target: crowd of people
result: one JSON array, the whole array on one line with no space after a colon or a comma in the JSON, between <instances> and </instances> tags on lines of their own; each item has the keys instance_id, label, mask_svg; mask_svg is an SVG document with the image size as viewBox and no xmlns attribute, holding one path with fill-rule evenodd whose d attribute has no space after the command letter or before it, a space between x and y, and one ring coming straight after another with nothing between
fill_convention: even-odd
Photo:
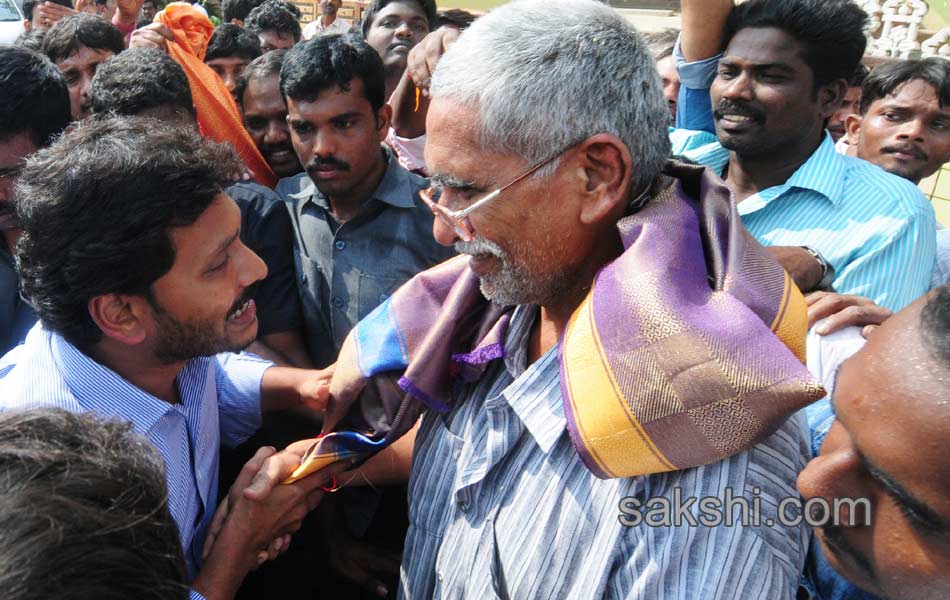
<instances>
[{"instance_id":1,"label":"crowd of people","mask_svg":"<svg viewBox=\"0 0 950 600\"><path fill-rule=\"evenodd\" d=\"M437 8L434 0L372 0L359 23L341 17L342 0L320 0L318 17L301 28L299 8L285 0L202 2L23 0L26 32L0 55L0 581L7 598L260 598L313 596L431 598L671 598L934 599L950 597L950 465L941 442L950 430L950 237L917 185L950 159L950 61L943 58L877 61L865 57L868 16L851 0L682 0L682 29L645 33L599 0L515 0L483 15Z\"/></svg>"}]
</instances>

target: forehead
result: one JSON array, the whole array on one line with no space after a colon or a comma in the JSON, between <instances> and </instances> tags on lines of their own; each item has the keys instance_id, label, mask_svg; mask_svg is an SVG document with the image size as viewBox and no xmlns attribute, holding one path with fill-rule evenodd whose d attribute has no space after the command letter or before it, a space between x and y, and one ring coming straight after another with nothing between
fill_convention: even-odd
<instances>
[{"instance_id":1,"label":"forehead","mask_svg":"<svg viewBox=\"0 0 950 600\"><path fill-rule=\"evenodd\" d=\"M918 305L895 316L879 329L869 342L842 366L835 391L834 406L840 423L848 432L854 444L867 460L888 474L907 490L950 517L950 460L946 453L944 441L950 433L950 415L945 398L948 370L937 365L921 338L919 320L920 311Z\"/></svg>"},{"instance_id":2,"label":"forehead","mask_svg":"<svg viewBox=\"0 0 950 600\"><path fill-rule=\"evenodd\" d=\"M335 84L320 92L315 99L307 100L288 98L287 102L288 112L292 118L310 121L317 121L332 118L342 113L361 112L372 113L372 108L364 93L363 82L358 79L354 79L349 82L349 89L345 91Z\"/></svg>"},{"instance_id":3,"label":"forehead","mask_svg":"<svg viewBox=\"0 0 950 600\"><path fill-rule=\"evenodd\" d=\"M88 67L88 66L97 64L115 55L111 50L92 49L84 45L79 45L78 49L68 57L58 62L57 66L63 69Z\"/></svg>"},{"instance_id":4,"label":"forehead","mask_svg":"<svg viewBox=\"0 0 950 600\"><path fill-rule=\"evenodd\" d=\"M522 158L490 152L481 147L478 140L477 124L479 120L478 110L474 107L464 105L438 96L432 101L427 115L426 126L427 136L424 154L428 170L434 175L449 176L481 184L494 183L496 175L510 165L519 161L524 162Z\"/></svg>"},{"instance_id":5,"label":"forehead","mask_svg":"<svg viewBox=\"0 0 950 600\"><path fill-rule=\"evenodd\" d=\"M176 250L175 265L200 263L208 259L213 251L220 247L222 240L226 240L238 230L241 221L240 210L232 199L222 191L192 224L180 227L174 227L169 230L169 235Z\"/></svg>"},{"instance_id":6,"label":"forehead","mask_svg":"<svg viewBox=\"0 0 950 600\"><path fill-rule=\"evenodd\" d=\"M917 79L906 82L893 91L894 92L874 101L871 107L897 105L923 111L950 113L950 106L941 107L935 88L925 80Z\"/></svg>"},{"instance_id":7,"label":"forehead","mask_svg":"<svg viewBox=\"0 0 950 600\"><path fill-rule=\"evenodd\" d=\"M374 26L387 17L393 15L397 16L405 20L418 19L427 20L425 13L420 5L413 1L399 0L390 3L377 13L373 22Z\"/></svg>"},{"instance_id":8,"label":"forehead","mask_svg":"<svg viewBox=\"0 0 950 600\"><path fill-rule=\"evenodd\" d=\"M249 80L244 94L244 98L246 105L245 110L255 107L248 106L252 104L261 105L266 105L280 110L286 113L286 104L280 91L279 78L279 74L275 73L264 77L256 77Z\"/></svg>"},{"instance_id":9,"label":"forehead","mask_svg":"<svg viewBox=\"0 0 950 600\"><path fill-rule=\"evenodd\" d=\"M210 66L219 66L223 67L230 66L237 66L239 67L248 65L251 61L251 59L235 56L231 56L229 57L219 57L205 62Z\"/></svg>"},{"instance_id":10,"label":"forehead","mask_svg":"<svg viewBox=\"0 0 950 600\"><path fill-rule=\"evenodd\" d=\"M730 41L727 47L723 58L723 62L747 63L751 65L778 64L797 69L807 68L804 58L804 45L788 33L776 28L768 27L764 28L747 28L739 30Z\"/></svg>"}]
</instances>

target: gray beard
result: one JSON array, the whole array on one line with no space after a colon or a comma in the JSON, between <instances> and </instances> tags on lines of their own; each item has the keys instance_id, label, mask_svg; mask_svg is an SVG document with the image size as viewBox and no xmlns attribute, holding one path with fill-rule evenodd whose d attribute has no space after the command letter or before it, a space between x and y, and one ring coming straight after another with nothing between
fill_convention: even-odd
<instances>
[{"instance_id":1,"label":"gray beard","mask_svg":"<svg viewBox=\"0 0 950 600\"><path fill-rule=\"evenodd\" d=\"M530 273L524 265L514 261L511 256L495 243L481 238L468 242L456 242L454 247L457 252L472 255L481 255L490 254L500 261L500 269L484 275L479 275L481 293L489 300L500 305L507 306L536 304L543 305L563 295L569 287L569 279L562 274L554 273L538 275Z\"/></svg>"}]
</instances>

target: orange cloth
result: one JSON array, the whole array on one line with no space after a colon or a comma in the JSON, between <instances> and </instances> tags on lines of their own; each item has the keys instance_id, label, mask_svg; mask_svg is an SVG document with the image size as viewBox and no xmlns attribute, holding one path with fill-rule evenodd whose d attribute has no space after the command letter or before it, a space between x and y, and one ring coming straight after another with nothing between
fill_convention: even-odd
<instances>
[{"instance_id":1,"label":"orange cloth","mask_svg":"<svg viewBox=\"0 0 950 600\"><path fill-rule=\"evenodd\" d=\"M155 21L163 24L171 30L175 39L168 43L168 53L183 69L188 78L200 128L204 135L216 141L231 143L240 155L258 183L271 188L277 184L277 178L244 128L238 107L220 77L202 61L215 26L207 17L188 3L174 2L169 4L155 17Z\"/></svg>"}]
</instances>

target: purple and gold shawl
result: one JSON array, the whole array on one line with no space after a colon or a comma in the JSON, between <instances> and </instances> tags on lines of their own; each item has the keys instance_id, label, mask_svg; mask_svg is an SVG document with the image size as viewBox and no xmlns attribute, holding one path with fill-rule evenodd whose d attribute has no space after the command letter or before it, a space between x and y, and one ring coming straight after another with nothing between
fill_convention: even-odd
<instances>
[{"instance_id":1,"label":"purple and gold shawl","mask_svg":"<svg viewBox=\"0 0 950 600\"><path fill-rule=\"evenodd\" d=\"M824 394L803 365L807 316L803 297L784 270L744 229L723 183L706 169L671 161L651 192L652 199L641 209L616 224L626 251L598 272L591 290L573 315L558 345L562 395L569 433L577 453L591 472L602 478L626 477L683 469L715 462L751 447L776 430L788 416ZM339 430L319 438L289 482L343 458L366 455L386 446L411 428L424 407L438 411L451 410L453 382L478 380L489 362L505 356L504 340L512 308L493 305L480 294L478 278L468 269L468 258L462 255L417 275L357 325L345 341L330 388L332 399L324 431Z\"/></svg>"}]
</instances>

